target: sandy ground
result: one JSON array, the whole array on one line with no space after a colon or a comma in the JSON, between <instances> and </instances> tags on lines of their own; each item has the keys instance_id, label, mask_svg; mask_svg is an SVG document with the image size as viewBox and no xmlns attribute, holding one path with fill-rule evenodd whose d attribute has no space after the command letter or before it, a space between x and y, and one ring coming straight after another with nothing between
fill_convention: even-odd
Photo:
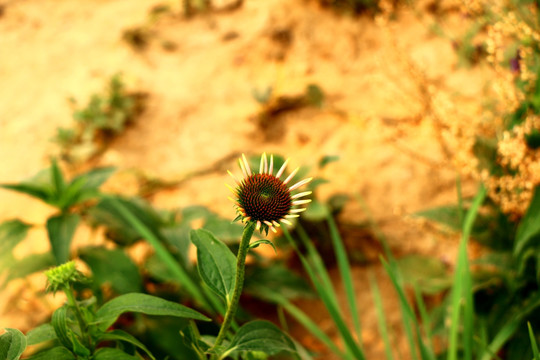
<instances>
[{"instance_id":1,"label":"sandy ground","mask_svg":"<svg viewBox=\"0 0 540 360\"><path fill-rule=\"evenodd\" d=\"M70 126L72 110L66 98L73 97L83 104L91 93L99 92L110 76L121 71L130 89L148 94L147 108L134 125L118 138L96 164L118 166L120 175L109 185L110 189L127 192L134 190L124 175L131 169L143 169L149 175L175 181L235 153L259 154L265 151L291 157L293 165L315 165L323 155L340 155L340 161L328 166L321 174L332 181L320 191L323 198L337 191L362 195L397 254L422 253L454 262L456 238L443 238L408 220L406 215L429 207L454 202L456 172L441 149L433 122L424 118L419 84L404 63L410 61L445 92L458 93L471 101L481 93L486 75L481 70L460 69L450 40L436 36L428 25L438 20L421 5L413 11L404 8L389 26L378 26L371 18L343 16L321 8L314 1L248 0L237 11L215 12L184 20L179 14L179 2L170 2L172 12L150 22L148 14L152 7L165 2L153 0L53 0L0 1L3 9L0 21L0 155L3 161L0 182L18 182L48 165L48 157L58 150L50 140L59 126ZM159 193L154 199L155 206L171 207L203 204L222 214L233 216L223 183L229 180L223 171L191 179L177 189ZM276 95L299 95L311 83L318 85L326 95L323 109L307 108L278 116L264 134L255 118L261 108L251 93L272 86ZM38 225L17 251L22 254L48 248L43 224L52 209L22 195L0 189L0 221L16 217ZM50 305L34 300L24 283L9 287L13 293L2 296L0 326L18 327L24 330L47 317ZM377 334L371 295L364 291L357 294L366 330L365 338L368 359L381 358L383 349ZM146 24L151 34L149 45L144 51L135 51L122 40L122 32L129 28ZM450 5L443 24L455 29L465 28L467 21ZM347 221L362 221L365 217L358 202L349 202L342 217ZM386 305L391 327L398 327L399 314L392 294ZM365 289L368 269L358 267L354 274L359 288ZM373 265L384 293L393 293L379 266ZM465 195L474 194L475 184L465 181ZM472 117L480 111L467 102ZM321 313L321 306L313 304L314 313ZM78 238L89 235L83 230L77 233ZM162 44L174 44L173 51ZM236 168L232 161L225 167Z\"/></svg>"}]
</instances>

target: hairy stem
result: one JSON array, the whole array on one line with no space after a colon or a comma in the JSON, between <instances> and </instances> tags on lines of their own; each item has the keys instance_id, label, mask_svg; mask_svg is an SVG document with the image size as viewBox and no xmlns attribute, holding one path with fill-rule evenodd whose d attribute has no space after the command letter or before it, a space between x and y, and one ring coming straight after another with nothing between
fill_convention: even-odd
<instances>
[{"instance_id":1,"label":"hairy stem","mask_svg":"<svg viewBox=\"0 0 540 360\"><path fill-rule=\"evenodd\" d=\"M250 240L255 229L255 223L249 220L244 229L238 252L237 257L236 271L235 284L231 300L230 300L226 314L213 348L216 349L224 340L233 320L237 310L240 296L242 291L244 281L245 263L246 258L249 247Z\"/></svg>"},{"instance_id":2,"label":"hairy stem","mask_svg":"<svg viewBox=\"0 0 540 360\"><path fill-rule=\"evenodd\" d=\"M87 324L83 316L82 312L76 299L75 298L71 285L66 285L63 290L67 297L68 305L74 309L81 333L81 336L86 345L90 347L92 345L90 337L88 333Z\"/></svg>"}]
</instances>

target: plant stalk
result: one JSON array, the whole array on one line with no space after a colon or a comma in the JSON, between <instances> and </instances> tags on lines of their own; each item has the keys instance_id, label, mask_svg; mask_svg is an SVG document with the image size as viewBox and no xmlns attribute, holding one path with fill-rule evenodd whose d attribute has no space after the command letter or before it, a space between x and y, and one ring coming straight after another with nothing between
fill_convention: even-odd
<instances>
[{"instance_id":1,"label":"plant stalk","mask_svg":"<svg viewBox=\"0 0 540 360\"><path fill-rule=\"evenodd\" d=\"M256 226L255 222L249 221L246 225L244 229L237 256L235 283L233 292L224 320L212 349L219 347L225 338L233 320L237 310L241 293L243 288L245 268L245 263L250 241Z\"/></svg>"},{"instance_id":2,"label":"plant stalk","mask_svg":"<svg viewBox=\"0 0 540 360\"><path fill-rule=\"evenodd\" d=\"M81 336L89 347L93 344L91 344L90 336L88 333L87 324L84 318L78 303L74 295L71 285L66 285L63 290L66 295L68 304L71 307L75 310L75 315L77 319L81 333Z\"/></svg>"}]
</instances>

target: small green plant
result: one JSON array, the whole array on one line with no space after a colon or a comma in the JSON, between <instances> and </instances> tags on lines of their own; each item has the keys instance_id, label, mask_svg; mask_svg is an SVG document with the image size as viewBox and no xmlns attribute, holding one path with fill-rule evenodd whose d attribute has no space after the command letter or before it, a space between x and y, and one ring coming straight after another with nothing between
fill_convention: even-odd
<instances>
[{"instance_id":1,"label":"small green plant","mask_svg":"<svg viewBox=\"0 0 540 360\"><path fill-rule=\"evenodd\" d=\"M113 138L123 132L135 119L142 110L144 96L140 94L132 94L127 92L119 74L110 78L107 89L103 95L93 94L86 107L76 110L73 115L76 125L72 128L58 128L54 141L60 146L61 156L66 160L72 162L78 162L86 160L102 152Z\"/></svg>"},{"instance_id":2,"label":"small green plant","mask_svg":"<svg viewBox=\"0 0 540 360\"><path fill-rule=\"evenodd\" d=\"M96 359L141 359L141 352L152 360L156 359L146 346L133 336L123 330L110 328L121 315L129 312L157 316L168 316L193 320L206 321L211 320L203 315L182 305L156 297L144 294L133 293L120 296L98 307L95 298L77 300L74 285L82 281L87 281L84 277L76 268L74 262L67 262L46 272L48 283L48 291L55 293L62 290L68 302L53 313L51 322L43 324L37 328L30 331L25 337L11 331L11 339L8 343L9 349L16 348L6 359L14 360L18 359L27 345L34 345L45 344L42 348L26 359Z\"/></svg>"},{"instance_id":3,"label":"small green plant","mask_svg":"<svg viewBox=\"0 0 540 360\"><path fill-rule=\"evenodd\" d=\"M28 195L38 199L56 208L57 213L48 218L46 222L54 262L61 264L70 259L70 246L75 230L81 219L80 213L82 209L100 196L99 188L114 172L114 168L97 168L77 176L70 181L66 180L57 162L53 160L50 168L41 171L29 180L16 184L0 184L0 187ZM5 235L8 252L2 255L9 256L12 262L11 251L24 237L30 225L25 224L17 220L13 220L0 225L0 228L6 229ZM34 258L34 264L49 265L49 254L43 254L37 262ZM20 264L9 262L13 274L21 271ZM33 267L34 271L39 270Z\"/></svg>"},{"instance_id":4,"label":"small green plant","mask_svg":"<svg viewBox=\"0 0 540 360\"><path fill-rule=\"evenodd\" d=\"M296 216L310 200L300 199L312 193L295 191L312 179L306 179L289 186L298 169L285 175L286 162L277 157L275 167L281 166L274 177L274 156L262 155L259 174L253 173L244 155L240 162L244 178L240 180L230 173L237 183L235 205L243 226L227 228L221 219L201 207L185 208L179 223L174 212L157 212L143 203L101 193L97 189L111 173L111 168L97 178L96 171L80 176L85 179L66 183L56 162L46 171L47 181L36 183L30 181L3 187L35 196L59 208L62 214L77 216L77 224L70 226L66 236L68 249L73 232L82 215L96 224L106 225L109 230L116 232L115 243L120 246L128 246L144 238L154 250L153 261L147 261L144 265L148 274L167 282L176 281L189 296L191 303L213 317L220 313L225 317L216 334L207 326L199 327L195 321L210 321L208 317L183 305L145 293L139 270L121 248L87 247L77 249L77 256L90 267L91 276L85 277L77 270L73 261L58 261L60 265L46 271L48 292L64 292L68 302L53 313L51 322L44 324L24 335L11 328L0 339L1 349L13 360L19 359L27 345L38 345L38 350L28 359L157 359L155 353L177 359L264 359L281 352L297 359L297 344L273 323L256 319L239 326L236 315L243 286L247 253L251 249L271 242L265 239L250 241L256 229L265 234ZM9 252L25 235L28 225L14 220L0 225L0 236ZM190 221L204 217L206 226L229 238L242 235L237 256L208 229L191 230ZM197 266L194 270L187 258L186 239L197 247ZM278 269L278 273L287 277L288 286L296 286L298 279L290 276L286 269ZM154 332L176 343L173 347L168 341L150 340L148 332ZM107 284L113 291L113 296L108 296L101 290ZM125 320L124 313L137 313L133 320ZM83 200L98 200L84 206ZM57 232L50 232L50 237L58 237ZM258 273L252 266L249 273ZM48 197L35 194L55 194ZM281 287L274 278L274 286ZM158 315L165 320L155 320ZM13 263L17 268L22 262ZM63 257L70 257L68 251ZM66 188L71 190L65 195Z\"/></svg>"}]
</instances>

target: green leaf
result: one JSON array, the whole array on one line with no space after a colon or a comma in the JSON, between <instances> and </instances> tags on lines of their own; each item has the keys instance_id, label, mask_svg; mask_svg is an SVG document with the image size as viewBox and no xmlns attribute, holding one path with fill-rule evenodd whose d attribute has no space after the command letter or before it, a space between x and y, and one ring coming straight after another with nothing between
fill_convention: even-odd
<instances>
[{"instance_id":1,"label":"green leaf","mask_svg":"<svg viewBox=\"0 0 540 360\"><path fill-rule=\"evenodd\" d=\"M515 243L514 252L515 256L520 256L529 244L531 240L540 235L540 186L536 186L533 198L525 215L518 226Z\"/></svg>"},{"instance_id":2,"label":"green leaf","mask_svg":"<svg viewBox=\"0 0 540 360\"><path fill-rule=\"evenodd\" d=\"M11 258L13 249L26 237L28 230L31 226L19 220L15 219L6 221L0 224L0 273L8 266L12 265L9 261Z\"/></svg>"},{"instance_id":3,"label":"green leaf","mask_svg":"<svg viewBox=\"0 0 540 360\"><path fill-rule=\"evenodd\" d=\"M457 231L461 230L462 226L460 216L460 210L459 206L455 205L448 206L442 206L429 209L417 212L413 214L414 216L426 218L426 219L437 222L446 226L452 230Z\"/></svg>"},{"instance_id":4,"label":"green leaf","mask_svg":"<svg viewBox=\"0 0 540 360\"><path fill-rule=\"evenodd\" d=\"M330 163L338 161L340 157L337 155L325 155L327 156L323 156L319 161L319 165L318 163L319 168L323 168Z\"/></svg>"},{"instance_id":5,"label":"green leaf","mask_svg":"<svg viewBox=\"0 0 540 360\"><path fill-rule=\"evenodd\" d=\"M533 330L531 325L530 322L527 322L528 329L530 341L531 343L531 347L533 351L534 359L532 360L540 360L540 353L538 347L537 340L536 342L536 337Z\"/></svg>"},{"instance_id":6,"label":"green leaf","mask_svg":"<svg viewBox=\"0 0 540 360\"><path fill-rule=\"evenodd\" d=\"M27 341L28 345L35 345L44 342L56 339L57 337L56 333L53 326L49 323L45 323L31 330L27 334Z\"/></svg>"},{"instance_id":7,"label":"green leaf","mask_svg":"<svg viewBox=\"0 0 540 360\"><path fill-rule=\"evenodd\" d=\"M133 293L120 296L104 304L96 313L96 322L102 329L106 329L113 324L120 315L126 312L132 312L143 313L149 315L165 315L191 319L208 321L210 319L196 311L182 305L153 296L145 294Z\"/></svg>"},{"instance_id":8,"label":"green leaf","mask_svg":"<svg viewBox=\"0 0 540 360\"><path fill-rule=\"evenodd\" d=\"M191 262L189 260L189 248L191 245L189 234L191 227L186 223L182 223L160 229L160 232L167 243L171 245L171 251L175 256L175 257L179 258L182 264L185 268L189 268L191 266Z\"/></svg>"},{"instance_id":9,"label":"green leaf","mask_svg":"<svg viewBox=\"0 0 540 360\"><path fill-rule=\"evenodd\" d=\"M119 349L113 348L102 348L97 351L96 352L93 357L93 360L140 360L140 358L139 357L130 355L126 353Z\"/></svg>"},{"instance_id":10,"label":"green leaf","mask_svg":"<svg viewBox=\"0 0 540 360\"><path fill-rule=\"evenodd\" d=\"M22 332L16 329L6 328L6 332L0 336L0 359L11 360L15 360L19 359L23 352L26 348L27 344L26 338Z\"/></svg>"},{"instance_id":11,"label":"green leaf","mask_svg":"<svg viewBox=\"0 0 540 360\"><path fill-rule=\"evenodd\" d=\"M53 326L55 332L58 339L62 345L71 350L73 349L73 345L69 333L71 330L68 326L68 318L67 313L68 309L66 305L64 305L56 310L53 314L51 321L51 325Z\"/></svg>"},{"instance_id":12,"label":"green leaf","mask_svg":"<svg viewBox=\"0 0 540 360\"><path fill-rule=\"evenodd\" d=\"M117 329L104 333L99 336L98 341L123 341L129 343L138 347L144 351L152 360L155 360L155 358L143 343L130 334L124 331Z\"/></svg>"},{"instance_id":13,"label":"green leaf","mask_svg":"<svg viewBox=\"0 0 540 360\"><path fill-rule=\"evenodd\" d=\"M6 280L6 283L14 279L21 278L33 273L44 270L50 267L55 265L55 260L53 255L49 252L41 254L35 254L29 255L20 260L14 262L10 267L8 276Z\"/></svg>"},{"instance_id":14,"label":"green leaf","mask_svg":"<svg viewBox=\"0 0 540 360\"><path fill-rule=\"evenodd\" d=\"M230 355L244 351L260 351L265 353L268 355L273 355L282 352L296 353L296 349L291 339L276 326L268 321L262 321L261 320L249 322L240 328L230 344L226 353Z\"/></svg>"},{"instance_id":15,"label":"green leaf","mask_svg":"<svg viewBox=\"0 0 540 360\"><path fill-rule=\"evenodd\" d=\"M53 184L55 193L57 199L61 198L65 188L65 183L63 175L57 163L56 159L53 159L52 162L51 169L50 167L51 183Z\"/></svg>"},{"instance_id":16,"label":"green leaf","mask_svg":"<svg viewBox=\"0 0 540 360\"><path fill-rule=\"evenodd\" d=\"M255 297L268 301L272 299L272 293L278 293L283 297L287 299L314 298L314 293L311 287L303 277L295 273L286 266L276 262L272 262L270 266L248 266L245 278L244 291Z\"/></svg>"},{"instance_id":17,"label":"green leaf","mask_svg":"<svg viewBox=\"0 0 540 360\"><path fill-rule=\"evenodd\" d=\"M54 216L49 218L46 225L53 253L56 259L57 264L62 264L66 262L70 259L70 245L75 231L80 220L80 216L76 214L61 214L63 215Z\"/></svg>"},{"instance_id":18,"label":"green leaf","mask_svg":"<svg viewBox=\"0 0 540 360\"><path fill-rule=\"evenodd\" d=\"M408 283L416 286L422 293L435 294L441 291L449 288L452 284L452 279L447 273L445 266L440 260L430 257L418 255L410 255L396 260L403 279Z\"/></svg>"},{"instance_id":19,"label":"green leaf","mask_svg":"<svg viewBox=\"0 0 540 360\"><path fill-rule=\"evenodd\" d=\"M270 241L266 239L262 239L260 240L259 240L252 242L249 246L250 249L259 247L262 244L266 244L271 246L274 250L277 255L277 250L273 242Z\"/></svg>"},{"instance_id":20,"label":"green leaf","mask_svg":"<svg viewBox=\"0 0 540 360\"><path fill-rule=\"evenodd\" d=\"M108 167L104 168L97 168L74 178L64 191L62 198L62 202L68 208L73 205L98 197L100 193L99 188L112 174L116 169L112 167Z\"/></svg>"},{"instance_id":21,"label":"green leaf","mask_svg":"<svg viewBox=\"0 0 540 360\"><path fill-rule=\"evenodd\" d=\"M324 102L325 97L324 93L320 87L315 84L311 84L307 86L305 95L308 103L309 104L316 107L321 108Z\"/></svg>"},{"instance_id":22,"label":"green leaf","mask_svg":"<svg viewBox=\"0 0 540 360\"><path fill-rule=\"evenodd\" d=\"M80 181L79 179L84 180L84 185L81 190L86 190L95 189L99 188L102 184L106 182L111 175L117 170L113 167L103 167L101 168L95 168L89 171L74 178L72 182Z\"/></svg>"},{"instance_id":23,"label":"green leaf","mask_svg":"<svg viewBox=\"0 0 540 360\"><path fill-rule=\"evenodd\" d=\"M20 183L18 184L0 184L0 187L22 193L39 199L47 203L51 203L52 195L52 191L49 186L44 186L36 184L26 183Z\"/></svg>"},{"instance_id":24,"label":"green leaf","mask_svg":"<svg viewBox=\"0 0 540 360\"><path fill-rule=\"evenodd\" d=\"M109 283L114 291L120 294L140 291L142 287L142 280L137 267L129 257L120 249L108 249L104 247L87 247L80 249L79 254L80 258L89 265L92 272L94 281L99 285Z\"/></svg>"},{"instance_id":25,"label":"green leaf","mask_svg":"<svg viewBox=\"0 0 540 360\"><path fill-rule=\"evenodd\" d=\"M314 200L309 205L306 210L302 215L303 218L309 221L316 222L325 220L329 213L328 206L321 202L315 199L311 199Z\"/></svg>"},{"instance_id":26,"label":"green leaf","mask_svg":"<svg viewBox=\"0 0 540 360\"><path fill-rule=\"evenodd\" d=\"M33 355L26 359L27 360L76 360L75 356L66 348L62 346L58 346L38 353Z\"/></svg>"},{"instance_id":27,"label":"green leaf","mask_svg":"<svg viewBox=\"0 0 540 360\"><path fill-rule=\"evenodd\" d=\"M190 231L190 239L197 248L198 270L200 275L203 280L210 288L229 302L235 284L236 262L235 256L227 246L216 238L209 231L202 229Z\"/></svg>"},{"instance_id":28,"label":"green leaf","mask_svg":"<svg viewBox=\"0 0 540 360\"><path fill-rule=\"evenodd\" d=\"M129 245L142 238L141 234L139 233L119 210L117 204L131 213L136 219L139 222L152 231L153 235L158 236L156 230L162 225L159 216L150 205L138 199L128 199L113 197L103 199L95 206L90 209L89 214L91 218L91 223L95 225L104 225L107 230L106 235L114 241L122 245Z\"/></svg>"}]
</instances>

